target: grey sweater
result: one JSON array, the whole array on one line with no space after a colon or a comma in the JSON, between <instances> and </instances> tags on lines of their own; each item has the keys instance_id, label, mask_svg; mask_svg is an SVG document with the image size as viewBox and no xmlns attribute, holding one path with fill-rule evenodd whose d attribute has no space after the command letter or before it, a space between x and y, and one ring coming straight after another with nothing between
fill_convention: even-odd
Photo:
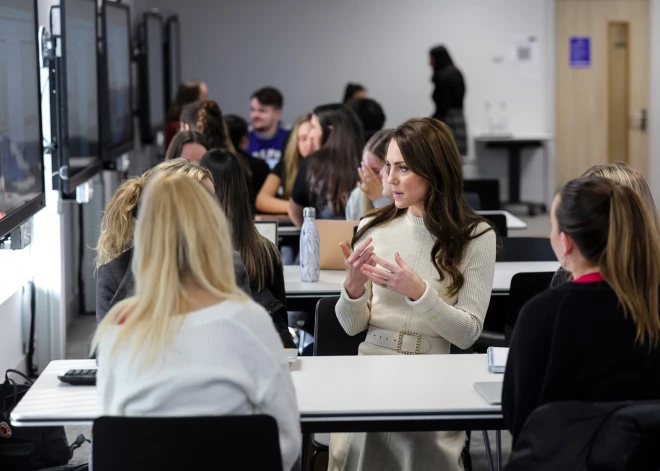
<instances>
[{"instance_id":1,"label":"grey sweater","mask_svg":"<svg viewBox=\"0 0 660 471\"><path fill-rule=\"evenodd\" d=\"M125 252L119 257L98 268L97 276L96 309L97 322L100 323L105 316L114 305L133 294L135 284L131 268L132 252L132 248ZM233 263L236 280L237 285L249 296L251 296L250 283L249 276L238 252L233 251Z\"/></svg>"}]
</instances>

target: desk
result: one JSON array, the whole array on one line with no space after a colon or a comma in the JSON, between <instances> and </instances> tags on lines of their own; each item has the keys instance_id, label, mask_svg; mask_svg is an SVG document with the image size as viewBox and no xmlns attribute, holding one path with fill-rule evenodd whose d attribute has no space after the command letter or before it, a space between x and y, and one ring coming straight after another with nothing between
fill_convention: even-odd
<instances>
[{"instance_id":1,"label":"desk","mask_svg":"<svg viewBox=\"0 0 660 471\"><path fill-rule=\"evenodd\" d=\"M506 216L506 223L508 231L517 230L525 230L528 226L526 222L510 213L509 211L501 210L482 210L474 212L480 215L496 215L498 214Z\"/></svg>"},{"instance_id":2,"label":"desk","mask_svg":"<svg viewBox=\"0 0 660 471\"><path fill-rule=\"evenodd\" d=\"M544 213L545 209L545 203L525 203L520 200L521 168L521 152L525 148L545 147L545 143L550 140L550 136L544 134L532 135L496 135L482 134L475 137L475 142L484 144L490 148L502 148L507 150L508 164L508 204L521 204L526 205L530 216L537 214L537 208ZM547 184L544 184L544 194L547 194L546 188ZM546 173L547 175L547 161L546 163Z\"/></svg>"},{"instance_id":3,"label":"desk","mask_svg":"<svg viewBox=\"0 0 660 471\"><path fill-rule=\"evenodd\" d=\"M292 374L297 396L303 433L336 432L383 431L497 430L503 428L501 406L490 406L473 388L473 383L481 381L502 381L503 375L488 374L486 355L421 355L417 356L395 355L396 356L302 357L292 366ZM72 386L59 382L57 375L72 369L96 368L95 360L59 360L51 362L11 414L11 424L17 426L90 425L100 414L95 386Z\"/></svg>"},{"instance_id":4,"label":"desk","mask_svg":"<svg viewBox=\"0 0 660 471\"><path fill-rule=\"evenodd\" d=\"M320 281L316 283L301 282L299 266L292 265L284 267L285 290L287 295L287 299L306 298L317 298L339 296L345 276L345 271L337 270L321 270ZM512 277L517 273L526 272L535 272L556 271L560 266L559 262L496 262L492 290L493 294L508 294Z\"/></svg>"}]
</instances>

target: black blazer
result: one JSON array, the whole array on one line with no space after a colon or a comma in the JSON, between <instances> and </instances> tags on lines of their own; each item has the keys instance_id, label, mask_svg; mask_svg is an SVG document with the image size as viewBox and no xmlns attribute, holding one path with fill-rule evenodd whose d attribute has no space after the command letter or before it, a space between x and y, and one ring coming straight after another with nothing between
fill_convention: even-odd
<instances>
[{"instance_id":1,"label":"black blazer","mask_svg":"<svg viewBox=\"0 0 660 471\"><path fill-rule=\"evenodd\" d=\"M131 268L132 252L132 248L126 251L119 257L98 268L97 279L96 302L96 313L97 321L99 324L105 316L114 305L133 294L135 284ZM234 268L237 285L249 296L251 296L250 283L247 271L238 252L233 251L233 258Z\"/></svg>"}]
</instances>

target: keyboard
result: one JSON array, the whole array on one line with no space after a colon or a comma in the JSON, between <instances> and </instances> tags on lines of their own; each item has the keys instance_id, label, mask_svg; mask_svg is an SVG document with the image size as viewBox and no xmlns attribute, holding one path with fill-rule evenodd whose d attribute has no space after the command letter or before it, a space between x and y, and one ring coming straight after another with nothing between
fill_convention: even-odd
<instances>
[{"instance_id":1,"label":"keyboard","mask_svg":"<svg viewBox=\"0 0 660 471\"><path fill-rule=\"evenodd\" d=\"M73 369L68 371L62 375L58 375L58 379L63 382L78 386L91 386L96 385L96 377L97 369Z\"/></svg>"}]
</instances>

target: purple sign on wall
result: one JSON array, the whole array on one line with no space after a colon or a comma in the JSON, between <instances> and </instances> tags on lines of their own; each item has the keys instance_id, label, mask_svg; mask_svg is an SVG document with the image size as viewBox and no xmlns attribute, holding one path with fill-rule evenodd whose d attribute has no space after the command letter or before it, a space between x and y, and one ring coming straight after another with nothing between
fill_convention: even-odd
<instances>
[{"instance_id":1,"label":"purple sign on wall","mask_svg":"<svg viewBox=\"0 0 660 471\"><path fill-rule=\"evenodd\" d=\"M589 68L591 65L591 44L590 37L570 37L570 68Z\"/></svg>"}]
</instances>

